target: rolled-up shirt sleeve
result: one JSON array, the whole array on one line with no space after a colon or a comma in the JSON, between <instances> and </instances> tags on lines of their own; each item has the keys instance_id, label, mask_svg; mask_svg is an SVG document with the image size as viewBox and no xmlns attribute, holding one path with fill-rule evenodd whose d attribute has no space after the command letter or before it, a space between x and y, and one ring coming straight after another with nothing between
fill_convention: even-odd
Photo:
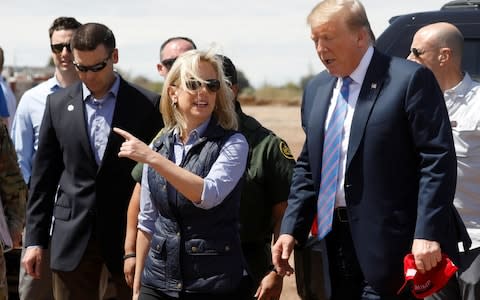
<instances>
[{"instance_id":1,"label":"rolled-up shirt sleeve","mask_svg":"<svg viewBox=\"0 0 480 300\"><path fill-rule=\"evenodd\" d=\"M248 144L244 136L240 133L236 133L227 140L223 146L217 159L207 175L204 179L204 185L200 203L193 204L197 206L197 207L205 209L210 209L220 204L235 187L243 175L245 170L248 154Z\"/></svg>"},{"instance_id":2,"label":"rolled-up shirt sleeve","mask_svg":"<svg viewBox=\"0 0 480 300\"><path fill-rule=\"evenodd\" d=\"M158 212L156 211L152 201L149 187L148 178L148 165L144 163L143 168L141 186L140 209L138 220L138 224L137 228L149 234L153 234L153 233Z\"/></svg>"},{"instance_id":3,"label":"rolled-up shirt sleeve","mask_svg":"<svg viewBox=\"0 0 480 300\"><path fill-rule=\"evenodd\" d=\"M244 136L240 133L236 133L227 140L221 149L218 157L207 175L204 179L203 189L201 197L201 202L193 204L201 209L210 209L220 204L234 188L242 177L245 170L248 154L248 144ZM148 165L144 164L142 174L140 205L140 212L138 218L138 229L150 234L154 232L155 226L155 222L158 216L158 212L152 202L148 179Z\"/></svg>"}]
</instances>

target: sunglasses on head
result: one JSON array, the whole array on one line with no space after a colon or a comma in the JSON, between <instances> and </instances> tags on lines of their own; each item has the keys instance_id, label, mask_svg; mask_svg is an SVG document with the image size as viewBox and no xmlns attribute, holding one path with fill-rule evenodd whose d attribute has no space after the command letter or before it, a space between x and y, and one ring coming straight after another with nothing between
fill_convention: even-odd
<instances>
[{"instance_id":1,"label":"sunglasses on head","mask_svg":"<svg viewBox=\"0 0 480 300\"><path fill-rule=\"evenodd\" d=\"M93 72L98 72L104 69L107 65L110 58L110 56L103 61L97 64L90 66L85 66L81 65L74 61L73 60L73 64L79 72L83 72L82 73L90 71Z\"/></svg>"},{"instance_id":2,"label":"sunglasses on head","mask_svg":"<svg viewBox=\"0 0 480 300\"><path fill-rule=\"evenodd\" d=\"M189 90L194 91L198 90L203 85L205 85L210 92L217 92L220 88L220 81L216 79L208 79L204 81L206 82L202 82L198 80L193 80L193 79L186 82L186 86Z\"/></svg>"},{"instance_id":3,"label":"sunglasses on head","mask_svg":"<svg viewBox=\"0 0 480 300\"><path fill-rule=\"evenodd\" d=\"M172 58L166 59L162 61L161 60L161 64L165 66L168 70L170 70L176 60L176 56L175 58Z\"/></svg>"},{"instance_id":4,"label":"sunglasses on head","mask_svg":"<svg viewBox=\"0 0 480 300\"><path fill-rule=\"evenodd\" d=\"M57 44L51 44L51 48L52 52L58 54L62 52L64 48L66 48L68 52L72 53L69 43L59 43Z\"/></svg>"},{"instance_id":5,"label":"sunglasses on head","mask_svg":"<svg viewBox=\"0 0 480 300\"><path fill-rule=\"evenodd\" d=\"M414 56L418 58L425 53L425 50L423 50L416 48L411 48L411 52Z\"/></svg>"}]
</instances>

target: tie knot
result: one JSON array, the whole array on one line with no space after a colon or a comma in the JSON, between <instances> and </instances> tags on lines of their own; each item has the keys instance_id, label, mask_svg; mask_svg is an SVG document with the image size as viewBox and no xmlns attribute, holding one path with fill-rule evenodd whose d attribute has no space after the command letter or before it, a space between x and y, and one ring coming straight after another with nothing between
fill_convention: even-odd
<instances>
[{"instance_id":1,"label":"tie knot","mask_svg":"<svg viewBox=\"0 0 480 300\"><path fill-rule=\"evenodd\" d=\"M346 76L342 78L342 85L345 86L349 86L353 81L353 79L351 77L347 76Z\"/></svg>"}]
</instances>

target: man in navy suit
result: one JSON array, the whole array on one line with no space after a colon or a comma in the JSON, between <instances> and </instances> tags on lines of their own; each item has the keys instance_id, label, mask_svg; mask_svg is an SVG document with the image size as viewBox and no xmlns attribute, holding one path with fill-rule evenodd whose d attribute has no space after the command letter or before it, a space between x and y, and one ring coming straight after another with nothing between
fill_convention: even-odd
<instances>
[{"instance_id":1,"label":"man in navy suit","mask_svg":"<svg viewBox=\"0 0 480 300\"><path fill-rule=\"evenodd\" d=\"M130 173L135 163L131 160L119 158L118 153L123 140L111 131L112 127L118 127L133 133L145 142L149 142L163 125L158 108L159 96L128 83L114 71L114 66L118 61L118 51L112 31L102 24L90 23L80 26L72 38L70 44L75 66L81 82L48 96L39 139L39 144L34 163L28 202L25 245L27 249L23 261L27 274L36 278L41 277L39 265L50 241L51 267L53 274L53 286L55 299L99 299L99 284L102 267L106 265L115 284L118 299L131 299L132 294L123 277L123 249L128 201L134 186ZM49 234L53 215L54 219L51 238Z\"/></svg>"},{"instance_id":2,"label":"man in navy suit","mask_svg":"<svg viewBox=\"0 0 480 300\"><path fill-rule=\"evenodd\" d=\"M374 49L374 38L363 6L358 0L324 0L314 7L307 19L318 55L327 70L314 77L305 88L302 105L302 126L307 137L294 171L287 210L282 223L281 235L271 251L278 274L289 275L294 271L287 262L295 245L303 246L317 211L319 215L319 229L326 228L321 238L325 256L325 285L329 299L413 299L411 292L396 295L403 282L403 259L406 254L413 252L417 269L421 272L429 271L440 262L442 252L455 259L458 255L457 242L457 218L453 208L456 174L455 151L447 112L441 91L433 75L428 69L399 58L388 57ZM339 152L335 170L338 176L330 183L337 187L331 194L331 210L326 215L330 220L320 216L327 204L322 186L330 177L323 171L331 161L325 150ZM324 145L324 140L333 119L337 119L335 109L342 97L346 103L338 141ZM344 94L342 85L346 86L348 95Z\"/></svg>"}]
</instances>

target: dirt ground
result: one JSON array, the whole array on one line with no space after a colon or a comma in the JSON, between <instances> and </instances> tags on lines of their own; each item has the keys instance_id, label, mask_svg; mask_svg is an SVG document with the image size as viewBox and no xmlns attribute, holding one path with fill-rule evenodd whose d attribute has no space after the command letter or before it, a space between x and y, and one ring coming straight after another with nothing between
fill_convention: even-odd
<instances>
[{"instance_id":1,"label":"dirt ground","mask_svg":"<svg viewBox=\"0 0 480 300\"><path fill-rule=\"evenodd\" d=\"M266 127L275 132L276 134L287 142L295 158L297 158L301 150L305 137L300 122L300 106L275 106L271 105L265 106L251 106L243 105L242 108L244 112L254 117ZM296 291L295 276L291 276L284 279L284 286L282 291L281 300L300 300ZM291 259L291 264L293 267L293 259Z\"/></svg>"},{"instance_id":2,"label":"dirt ground","mask_svg":"<svg viewBox=\"0 0 480 300\"><path fill-rule=\"evenodd\" d=\"M305 136L300 123L300 106L283 106L269 105L261 106L243 105L242 110L246 113L254 117L266 127L275 132L280 137L286 141L291 149L295 158L298 157L304 142Z\"/></svg>"}]
</instances>

